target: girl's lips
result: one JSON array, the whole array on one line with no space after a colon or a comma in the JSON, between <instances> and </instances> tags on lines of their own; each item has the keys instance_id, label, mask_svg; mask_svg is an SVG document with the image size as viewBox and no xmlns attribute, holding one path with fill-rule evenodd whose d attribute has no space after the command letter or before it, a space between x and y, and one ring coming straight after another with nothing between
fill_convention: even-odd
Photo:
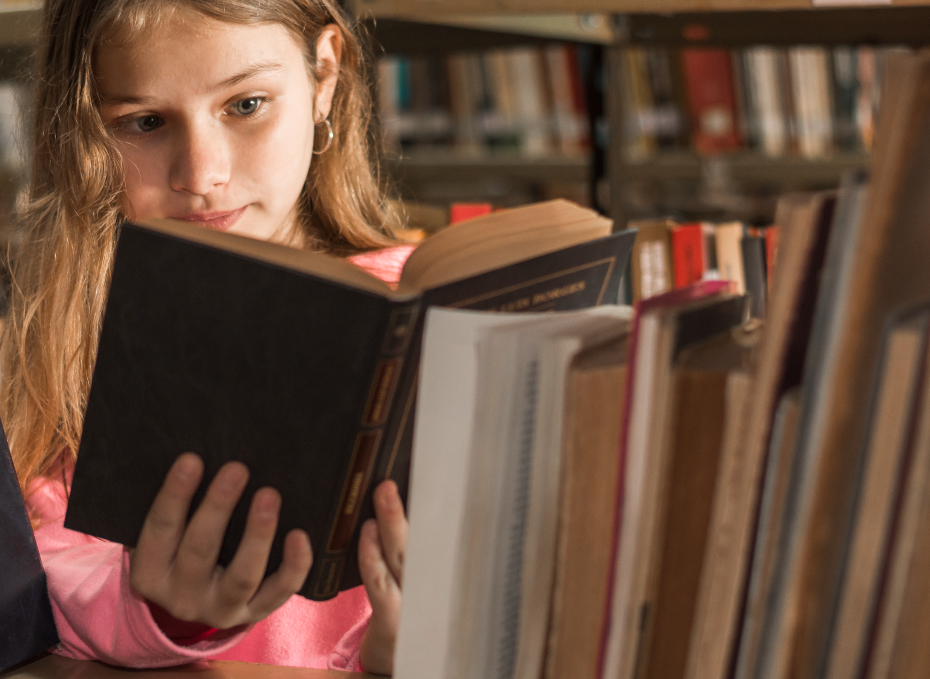
<instances>
[{"instance_id":1,"label":"girl's lips","mask_svg":"<svg viewBox=\"0 0 930 679\"><path fill-rule=\"evenodd\" d=\"M230 211L221 211L206 213L191 214L173 217L173 218L194 223L200 226L220 231L226 231L232 228L246 210L247 206L244 206L236 210Z\"/></svg>"}]
</instances>

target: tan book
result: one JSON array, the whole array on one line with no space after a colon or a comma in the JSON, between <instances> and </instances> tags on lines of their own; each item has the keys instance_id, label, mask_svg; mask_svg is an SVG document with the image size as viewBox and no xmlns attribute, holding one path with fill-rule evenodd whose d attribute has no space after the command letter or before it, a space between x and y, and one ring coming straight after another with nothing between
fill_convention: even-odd
<instances>
[{"instance_id":1,"label":"tan book","mask_svg":"<svg viewBox=\"0 0 930 679\"><path fill-rule=\"evenodd\" d=\"M915 415L916 394L926 362L927 311L909 316L892 328L886 340L866 449L863 457L859 496L832 638L832 646L829 653L827 679L857 679L860 675L860 667L878 597L903 467L908 456Z\"/></svg>"},{"instance_id":2,"label":"tan book","mask_svg":"<svg viewBox=\"0 0 930 679\"><path fill-rule=\"evenodd\" d=\"M675 224L670 220L644 220L630 222L628 227L638 229L631 260L633 303L671 290L674 286L672 259L671 232Z\"/></svg>"},{"instance_id":3,"label":"tan book","mask_svg":"<svg viewBox=\"0 0 930 679\"><path fill-rule=\"evenodd\" d=\"M794 463L794 454L800 410L800 388L793 388L781 397L774 419L767 457L750 575L741 632L744 647L754 649L759 646L762 627L762 618L765 611L764 600L759 594L769 590L773 574L778 545L783 537L785 508L788 498L790 474ZM738 671L744 671L741 665Z\"/></svg>"},{"instance_id":4,"label":"tan book","mask_svg":"<svg viewBox=\"0 0 930 679\"><path fill-rule=\"evenodd\" d=\"M603 603L606 598L612 559L613 515L618 487L618 455L626 373L626 337L582 354L571 367L566 392L562 475L559 504L559 523L554 588L544 675L546 679L593 679L597 672L597 661L603 623Z\"/></svg>"},{"instance_id":5,"label":"tan book","mask_svg":"<svg viewBox=\"0 0 930 679\"><path fill-rule=\"evenodd\" d=\"M930 646L927 641L930 630L930 541L926 538L930 530L930 380L924 380L919 407L919 423L901 500L901 509L895 525L886 582L883 587L876 627L869 656L870 661L865 673L857 675L873 679L921 679L930 675Z\"/></svg>"},{"instance_id":6,"label":"tan book","mask_svg":"<svg viewBox=\"0 0 930 679\"><path fill-rule=\"evenodd\" d=\"M803 313L804 303L815 295L816 278L809 275L821 265L817 255L823 242L833 199L830 194L790 194L780 199L775 221L783 230L775 275L779 280L770 300L769 316L752 373L751 400L748 404L739 446L743 456L729 481L734 487L749 489L746 493L729 495L713 508L710 552L714 555L713 566L704 570L698 604L698 621L694 628L686 679L717 679L725 674L737 635L758 501L776 406L787 389L798 384L797 365L803 358L810 321Z\"/></svg>"},{"instance_id":7,"label":"tan book","mask_svg":"<svg viewBox=\"0 0 930 679\"><path fill-rule=\"evenodd\" d=\"M655 564L659 558L661 530L668 487L674 401L674 361L683 349L740 325L745 309L745 299L727 293L727 283L713 280L677 290L643 301L637 308L638 314L631 343L630 373L624 435L621 445L624 481L611 598L610 625L605 654L604 677L634 678L645 652L650 626L642 624L650 615Z\"/></svg>"},{"instance_id":8,"label":"tan book","mask_svg":"<svg viewBox=\"0 0 930 679\"><path fill-rule=\"evenodd\" d=\"M745 294L746 288L741 242L744 234L744 225L738 221L722 224L715 227L717 264L720 279L730 281L735 285L734 292L738 294Z\"/></svg>"},{"instance_id":9,"label":"tan book","mask_svg":"<svg viewBox=\"0 0 930 679\"><path fill-rule=\"evenodd\" d=\"M754 323L714 337L684 350L678 358L674 376L675 404L671 422L667 491L661 501L665 505L658 538L659 546L651 582L647 637L644 641L646 651L638 675L655 679L681 679L685 670L701 575L705 563L712 508L717 494L736 490L721 483L726 476L721 473L732 465L735 449L733 431L738 431L747 394L750 355L759 337L759 323Z\"/></svg>"}]
</instances>

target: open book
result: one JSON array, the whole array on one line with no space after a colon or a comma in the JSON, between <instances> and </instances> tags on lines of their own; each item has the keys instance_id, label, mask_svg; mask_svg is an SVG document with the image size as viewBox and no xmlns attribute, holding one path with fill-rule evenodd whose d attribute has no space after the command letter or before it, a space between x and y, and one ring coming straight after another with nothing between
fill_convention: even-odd
<instances>
[{"instance_id":1,"label":"open book","mask_svg":"<svg viewBox=\"0 0 930 679\"><path fill-rule=\"evenodd\" d=\"M396 291L344 260L169 221L122 226L66 520L66 527L134 546L147 512L174 458L188 450L204 457L207 481L228 460L240 460L250 468L250 483L233 516L219 558L224 565L232 558L241 536L251 495L262 486L276 487L284 496L278 530L269 563L269 573L279 565L284 534L296 526L308 531L314 551L314 565L301 594L323 600L359 583L356 548L359 527L371 513L371 492L380 480L394 478L405 496L423 311L433 305L489 310L558 310L588 307L615 300L634 237L630 232L611 234L611 221L561 200L496 213L452 227L424 243L410 256ZM207 483L193 500L197 506Z\"/></svg>"}]
</instances>

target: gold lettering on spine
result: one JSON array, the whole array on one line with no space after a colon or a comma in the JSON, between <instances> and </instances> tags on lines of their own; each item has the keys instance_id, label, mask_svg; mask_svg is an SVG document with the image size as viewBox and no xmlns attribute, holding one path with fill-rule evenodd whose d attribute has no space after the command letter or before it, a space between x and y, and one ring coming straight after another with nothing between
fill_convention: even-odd
<instances>
[{"instance_id":1,"label":"gold lettering on spine","mask_svg":"<svg viewBox=\"0 0 930 679\"><path fill-rule=\"evenodd\" d=\"M366 487L372 468L381 435L380 431L363 433L358 436L336 516L327 546L327 552L339 552L348 548L354 531L357 517L361 506L360 497Z\"/></svg>"},{"instance_id":2,"label":"gold lettering on spine","mask_svg":"<svg viewBox=\"0 0 930 679\"><path fill-rule=\"evenodd\" d=\"M353 477L348 498L342 515L351 515L353 514L360 495L361 485L365 475L361 472L357 472Z\"/></svg>"},{"instance_id":3,"label":"gold lettering on spine","mask_svg":"<svg viewBox=\"0 0 930 679\"><path fill-rule=\"evenodd\" d=\"M399 358L380 362L376 370L376 375L369 398L362 424L365 426L369 426L382 424L387 415L388 409L401 361Z\"/></svg>"}]
</instances>

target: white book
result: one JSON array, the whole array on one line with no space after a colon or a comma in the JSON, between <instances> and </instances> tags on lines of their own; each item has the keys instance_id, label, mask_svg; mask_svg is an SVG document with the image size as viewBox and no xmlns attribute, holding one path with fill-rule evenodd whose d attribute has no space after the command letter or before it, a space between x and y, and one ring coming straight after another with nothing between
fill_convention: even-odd
<instances>
[{"instance_id":1,"label":"white book","mask_svg":"<svg viewBox=\"0 0 930 679\"><path fill-rule=\"evenodd\" d=\"M788 126L783 113L784 105L779 82L779 56L776 49L769 47L755 47L747 50L747 59L749 70L749 79L753 85L750 91L750 100L758 121L758 130L763 151L767 156L784 156L788 146Z\"/></svg>"},{"instance_id":2,"label":"white book","mask_svg":"<svg viewBox=\"0 0 930 679\"><path fill-rule=\"evenodd\" d=\"M631 313L627 307L602 307L585 311L551 314L497 314L435 309L428 311L418 397L410 493L410 531L404 580L404 595L394 673L401 678L540 676L552 586L561 457L561 424L551 421L561 416L565 372L572 356L586 346L626 331Z\"/></svg>"}]
</instances>

